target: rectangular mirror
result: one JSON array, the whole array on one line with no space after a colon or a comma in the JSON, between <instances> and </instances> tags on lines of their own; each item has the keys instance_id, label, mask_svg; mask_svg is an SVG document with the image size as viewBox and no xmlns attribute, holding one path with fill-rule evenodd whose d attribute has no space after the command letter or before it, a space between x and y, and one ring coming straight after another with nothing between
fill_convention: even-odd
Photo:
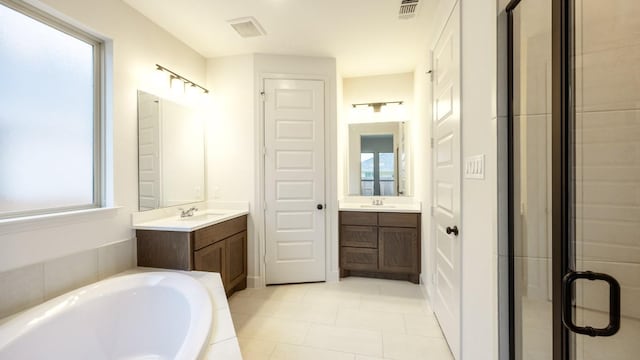
<instances>
[{"instance_id":1,"label":"rectangular mirror","mask_svg":"<svg viewBox=\"0 0 640 360\"><path fill-rule=\"evenodd\" d=\"M379 123L358 123L349 125L348 196L410 196L411 194L408 178L408 159L406 145L406 126L404 122L383 122Z\"/></svg>"},{"instance_id":2,"label":"rectangular mirror","mask_svg":"<svg viewBox=\"0 0 640 360\"><path fill-rule=\"evenodd\" d=\"M142 91L138 91L138 127L139 207L141 211L204 201L205 197L204 179L205 175L204 134L203 122L196 111L188 106L176 103Z\"/></svg>"}]
</instances>

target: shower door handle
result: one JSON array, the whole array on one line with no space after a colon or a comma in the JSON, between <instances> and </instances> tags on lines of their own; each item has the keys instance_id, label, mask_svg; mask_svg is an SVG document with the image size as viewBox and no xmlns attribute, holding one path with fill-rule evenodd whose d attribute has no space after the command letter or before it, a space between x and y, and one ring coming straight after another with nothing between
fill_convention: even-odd
<instances>
[{"instance_id":1,"label":"shower door handle","mask_svg":"<svg viewBox=\"0 0 640 360\"><path fill-rule=\"evenodd\" d=\"M563 302L562 321L565 327L576 333L586 335L593 337L600 336L611 336L617 333L620 327L620 286L617 280L608 274L587 271L585 272L570 272L565 275L562 281L562 300ZM603 328L595 328L588 326L583 327L575 325L573 318L573 283L579 279L586 279L592 281L598 280L608 282L610 291L609 305L609 323L607 327Z\"/></svg>"}]
</instances>

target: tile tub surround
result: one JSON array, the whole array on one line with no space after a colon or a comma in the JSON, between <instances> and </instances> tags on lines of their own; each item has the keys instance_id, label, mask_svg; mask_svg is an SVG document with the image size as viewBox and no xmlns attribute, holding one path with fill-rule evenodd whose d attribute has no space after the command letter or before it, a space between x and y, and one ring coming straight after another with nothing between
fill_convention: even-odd
<instances>
[{"instance_id":1,"label":"tile tub surround","mask_svg":"<svg viewBox=\"0 0 640 360\"><path fill-rule=\"evenodd\" d=\"M418 285L397 281L351 277L336 283L321 283L271 286L264 288L249 289L237 292L228 300L244 360L267 359L303 359L307 360L344 359L385 359L404 360L412 359L453 360L439 326L428 303L424 298Z\"/></svg>"},{"instance_id":2,"label":"tile tub surround","mask_svg":"<svg viewBox=\"0 0 640 360\"><path fill-rule=\"evenodd\" d=\"M122 275L154 271L164 271L175 272L189 276L199 281L207 290L211 298L213 319L208 342L200 358L202 360L215 360L219 359L230 360L242 360L243 358L241 354L224 288L221 279L220 274L216 273L195 271L182 271L152 268L137 267L117 275Z\"/></svg>"},{"instance_id":3,"label":"tile tub surround","mask_svg":"<svg viewBox=\"0 0 640 360\"><path fill-rule=\"evenodd\" d=\"M135 266L135 243L132 239L109 244L98 248L92 249L51 260L0 273L0 318L4 318L46 301L69 291L106 278L131 268Z\"/></svg>"}]
</instances>

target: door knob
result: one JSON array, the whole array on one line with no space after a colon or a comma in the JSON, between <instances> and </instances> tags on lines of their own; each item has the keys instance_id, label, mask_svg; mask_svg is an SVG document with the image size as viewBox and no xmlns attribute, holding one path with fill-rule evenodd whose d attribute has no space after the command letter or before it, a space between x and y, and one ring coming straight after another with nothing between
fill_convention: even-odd
<instances>
[{"instance_id":1,"label":"door knob","mask_svg":"<svg viewBox=\"0 0 640 360\"><path fill-rule=\"evenodd\" d=\"M317 204L317 208L318 210L322 210L324 208L322 204Z\"/></svg>"},{"instance_id":2,"label":"door knob","mask_svg":"<svg viewBox=\"0 0 640 360\"><path fill-rule=\"evenodd\" d=\"M449 235L454 234L454 236L458 236L459 232L457 226L453 226L453 228L451 227L447 227L446 229L446 233Z\"/></svg>"}]
</instances>

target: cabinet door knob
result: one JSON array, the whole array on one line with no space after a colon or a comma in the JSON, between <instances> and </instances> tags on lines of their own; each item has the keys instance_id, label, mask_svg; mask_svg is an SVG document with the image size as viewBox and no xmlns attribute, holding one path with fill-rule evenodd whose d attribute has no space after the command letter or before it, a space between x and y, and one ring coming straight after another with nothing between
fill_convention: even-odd
<instances>
[{"instance_id":1,"label":"cabinet door knob","mask_svg":"<svg viewBox=\"0 0 640 360\"><path fill-rule=\"evenodd\" d=\"M453 232L454 236L458 236L459 232L457 226L452 227L447 227L446 229L446 233L450 235L451 235Z\"/></svg>"},{"instance_id":2,"label":"cabinet door knob","mask_svg":"<svg viewBox=\"0 0 640 360\"><path fill-rule=\"evenodd\" d=\"M317 209L319 210L321 210L325 207L321 204L317 204Z\"/></svg>"}]
</instances>

